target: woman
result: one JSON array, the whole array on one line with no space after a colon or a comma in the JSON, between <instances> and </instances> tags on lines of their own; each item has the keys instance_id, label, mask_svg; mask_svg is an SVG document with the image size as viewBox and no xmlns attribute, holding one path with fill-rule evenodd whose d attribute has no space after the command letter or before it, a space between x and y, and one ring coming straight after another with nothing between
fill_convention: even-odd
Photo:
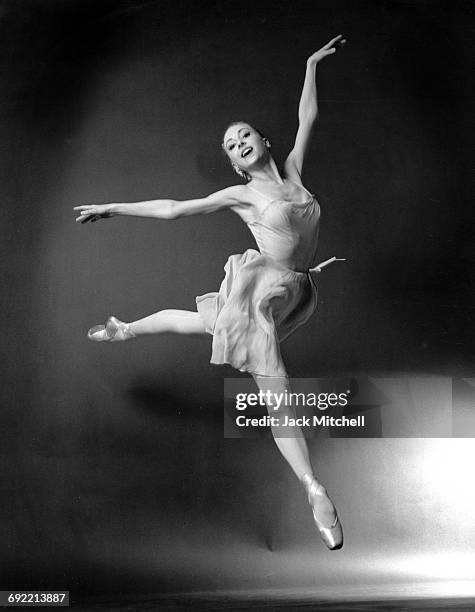
<instances>
[{"instance_id":1,"label":"woman","mask_svg":"<svg viewBox=\"0 0 475 612\"><path fill-rule=\"evenodd\" d=\"M118 215L129 215L171 220L186 216L231 209L248 225L260 250L249 249L243 254L230 256L225 267L226 274L219 291L196 297L197 312L178 310L164 310L130 323L124 323L111 316L105 324L89 329L88 337L94 341L124 341L141 335L171 332L186 334L213 334L211 363L229 363L237 369L252 374L260 390L284 393L288 388L288 380L278 344L309 318L316 308L317 290L311 274L320 271L324 264L314 267L319 226L320 208L315 197L306 190L301 181L302 167L317 116L316 65L346 42L340 34L308 58L304 84L299 106L299 125L294 146L280 173L270 152L270 143L261 133L246 122L236 122L229 125L224 134L222 145L235 171L248 182L244 185L234 185L203 198L181 201L164 199L132 203L76 206L81 215L76 220L82 223ZM310 462L307 445L300 428L287 426L284 437L278 424L271 428L277 446L306 489L316 524L325 543L331 550L341 548L343 541L342 529L335 509L323 486L315 478ZM281 407L279 416L294 416L293 406ZM275 406L269 401L268 411L275 416Z\"/></svg>"}]
</instances>

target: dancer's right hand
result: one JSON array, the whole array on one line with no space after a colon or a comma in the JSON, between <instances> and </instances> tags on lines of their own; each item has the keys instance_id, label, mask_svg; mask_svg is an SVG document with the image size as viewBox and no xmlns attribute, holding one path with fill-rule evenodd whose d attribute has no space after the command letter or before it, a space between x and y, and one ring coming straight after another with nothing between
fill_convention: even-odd
<instances>
[{"instance_id":1,"label":"dancer's right hand","mask_svg":"<svg viewBox=\"0 0 475 612\"><path fill-rule=\"evenodd\" d=\"M83 205L74 207L73 209L80 212L80 216L76 218L76 222L85 223L89 221L94 222L100 219L104 218L108 218L114 215L113 208L113 204L105 204L103 205Z\"/></svg>"}]
</instances>

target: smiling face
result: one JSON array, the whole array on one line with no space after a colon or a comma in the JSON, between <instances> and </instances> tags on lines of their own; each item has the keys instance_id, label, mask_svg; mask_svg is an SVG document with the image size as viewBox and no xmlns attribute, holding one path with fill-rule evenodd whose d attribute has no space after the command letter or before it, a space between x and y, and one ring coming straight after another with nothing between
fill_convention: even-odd
<instances>
[{"instance_id":1,"label":"smiling face","mask_svg":"<svg viewBox=\"0 0 475 612\"><path fill-rule=\"evenodd\" d=\"M244 122L241 122L230 125L227 129L224 135L223 142L223 147L231 162L238 165L242 170L247 171L253 167L258 162L267 161L269 156L268 149L265 144L262 135L248 124Z\"/></svg>"}]
</instances>

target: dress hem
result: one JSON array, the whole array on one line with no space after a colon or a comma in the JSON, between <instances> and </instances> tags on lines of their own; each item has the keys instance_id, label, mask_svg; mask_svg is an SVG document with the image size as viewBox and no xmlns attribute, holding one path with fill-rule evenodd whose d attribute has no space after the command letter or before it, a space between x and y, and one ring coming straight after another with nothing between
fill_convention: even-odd
<instances>
[{"instance_id":1,"label":"dress hem","mask_svg":"<svg viewBox=\"0 0 475 612\"><path fill-rule=\"evenodd\" d=\"M209 364L220 366L224 365L228 365L232 367L242 373L258 376L270 378L288 378L288 373L283 374L273 373L273 374L257 372L248 369L242 368L237 367L228 361L216 361L210 360Z\"/></svg>"}]
</instances>

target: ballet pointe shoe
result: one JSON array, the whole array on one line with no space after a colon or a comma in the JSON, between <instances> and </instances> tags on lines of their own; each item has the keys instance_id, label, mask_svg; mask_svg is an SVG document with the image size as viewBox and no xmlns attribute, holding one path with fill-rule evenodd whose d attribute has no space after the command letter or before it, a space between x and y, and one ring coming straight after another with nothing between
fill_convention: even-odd
<instances>
[{"instance_id":1,"label":"ballet pointe shoe","mask_svg":"<svg viewBox=\"0 0 475 612\"><path fill-rule=\"evenodd\" d=\"M105 326L103 325L97 325L91 328L88 332L88 338L93 341L100 342L106 341L108 342L123 341L135 337L135 335L130 328L130 325L121 321L112 315L107 321Z\"/></svg>"},{"instance_id":2,"label":"ballet pointe shoe","mask_svg":"<svg viewBox=\"0 0 475 612\"><path fill-rule=\"evenodd\" d=\"M305 473L301 480L307 492L309 504L311 505L314 519L323 541L330 550L337 550L342 548L343 544L343 532L342 527L335 509L335 518L331 526L327 527L323 525L317 514L318 513L317 506L318 501L323 501L325 498L333 505L324 487L318 483L312 475Z\"/></svg>"}]
</instances>

